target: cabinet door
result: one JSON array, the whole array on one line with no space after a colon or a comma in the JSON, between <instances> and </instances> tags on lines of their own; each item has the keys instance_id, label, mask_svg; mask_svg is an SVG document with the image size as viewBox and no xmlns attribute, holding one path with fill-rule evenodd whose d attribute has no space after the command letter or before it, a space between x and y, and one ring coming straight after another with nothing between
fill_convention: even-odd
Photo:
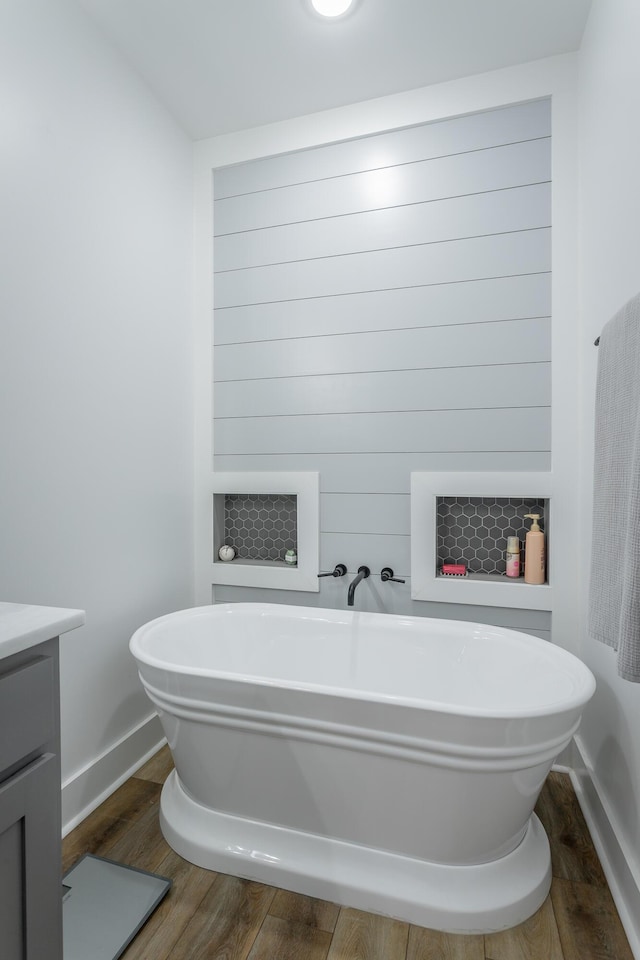
<instances>
[{"instance_id":1,"label":"cabinet door","mask_svg":"<svg viewBox=\"0 0 640 960\"><path fill-rule=\"evenodd\" d=\"M59 786L56 775L57 765L53 754L45 754L14 775L0 786L0 954L3 960L62 960L62 925L60 839L56 797Z\"/></svg>"}]
</instances>

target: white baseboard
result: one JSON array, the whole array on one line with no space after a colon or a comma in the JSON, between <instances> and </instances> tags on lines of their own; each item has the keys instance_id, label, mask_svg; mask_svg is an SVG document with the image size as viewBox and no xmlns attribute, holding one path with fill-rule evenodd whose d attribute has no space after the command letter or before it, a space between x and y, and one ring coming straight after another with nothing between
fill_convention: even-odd
<instances>
[{"instance_id":1,"label":"white baseboard","mask_svg":"<svg viewBox=\"0 0 640 960\"><path fill-rule=\"evenodd\" d=\"M123 783L166 742L155 711L99 756L62 783L62 835L65 836L94 810Z\"/></svg>"},{"instance_id":2,"label":"white baseboard","mask_svg":"<svg viewBox=\"0 0 640 960\"><path fill-rule=\"evenodd\" d=\"M577 761L570 773L573 785L599 857L634 957L640 960L640 872L636 864L630 859L618 828L601 789L600 789L586 750L578 735L575 739L576 757Z\"/></svg>"},{"instance_id":3,"label":"white baseboard","mask_svg":"<svg viewBox=\"0 0 640 960\"><path fill-rule=\"evenodd\" d=\"M558 772L564 772L568 773L577 766L580 762L576 749L573 737L570 742L558 756L552 768Z\"/></svg>"}]
</instances>

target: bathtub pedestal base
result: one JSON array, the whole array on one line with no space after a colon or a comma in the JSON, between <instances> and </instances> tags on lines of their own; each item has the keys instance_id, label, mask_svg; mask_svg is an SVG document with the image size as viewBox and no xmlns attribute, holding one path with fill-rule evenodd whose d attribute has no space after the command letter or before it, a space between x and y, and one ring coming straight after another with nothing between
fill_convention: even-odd
<instances>
[{"instance_id":1,"label":"bathtub pedestal base","mask_svg":"<svg viewBox=\"0 0 640 960\"><path fill-rule=\"evenodd\" d=\"M485 864L469 866L449 866L411 858L330 838L214 811L195 802L183 789L174 770L163 787L161 803L161 828L168 843L181 856L198 866L291 890L295 892L450 933L490 933L515 926L533 914L541 906L549 890L551 879L550 849L546 835L536 815L532 815L522 842L509 855Z\"/></svg>"}]
</instances>

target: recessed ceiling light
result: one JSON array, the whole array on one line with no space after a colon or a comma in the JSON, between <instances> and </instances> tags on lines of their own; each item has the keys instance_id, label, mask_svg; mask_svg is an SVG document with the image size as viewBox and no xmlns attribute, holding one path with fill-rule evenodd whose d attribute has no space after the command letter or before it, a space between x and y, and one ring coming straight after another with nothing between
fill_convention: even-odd
<instances>
[{"instance_id":1,"label":"recessed ceiling light","mask_svg":"<svg viewBox=\"0 0 640 960\"><path fill-rule=\"evenodd\" d=\"M312 6L317 13L325 17L335 18L344 15L352 5L353 0L311 0Z\"/></svg>"}]
</instances>

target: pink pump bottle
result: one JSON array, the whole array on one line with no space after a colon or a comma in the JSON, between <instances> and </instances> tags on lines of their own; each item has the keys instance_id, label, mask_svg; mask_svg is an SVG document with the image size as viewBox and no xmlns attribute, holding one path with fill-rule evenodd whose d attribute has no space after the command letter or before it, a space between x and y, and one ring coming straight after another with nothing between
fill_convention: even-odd
<instances>
[{"instance_id":1,"label":"pink pump bottle","mask_svg":"<svg viewBox=\"0 0 640 960\"><path fill-rule=\"evenodd\" d=\"M524 517L532 519L533 523L525 538L525 564L524 577L525 583L538 585L545 583L545 537L538 523L540 515L529 514Z\"/></svg>"},{"instance_id":2,"label":"pink pump bottle","mask_svg":"<svg viewBox=\"0 0 640 960\"><path fill-rule=\"evenodd\" d=\"M511 536L507 538L506 563L506 576L512 578L516 578L520 576L520 544L518 536Z\"/></svg>"}]
</instances>

